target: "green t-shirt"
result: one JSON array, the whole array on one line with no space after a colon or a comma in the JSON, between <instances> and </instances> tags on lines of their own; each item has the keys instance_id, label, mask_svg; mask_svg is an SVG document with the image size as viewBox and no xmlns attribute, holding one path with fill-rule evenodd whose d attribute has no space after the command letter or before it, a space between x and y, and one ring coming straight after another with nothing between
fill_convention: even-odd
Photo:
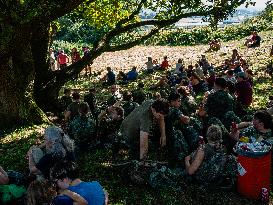
<instances>
[{"instance_id":1,"label":"green t-shirt","mask_svg":"<svg viewBox=\"0 0 273 205\"><path fill-rule=\"evenodd\" d=\"M121 132L123 136L129 139L138 140L140 136L140 131L146 132L149 133L153 120L153 116L151 110L151 106L154 101L153 100L149 100L144 102L139 106L132 111L124 120L121 125Z\"/></svg>"}]
</instances>

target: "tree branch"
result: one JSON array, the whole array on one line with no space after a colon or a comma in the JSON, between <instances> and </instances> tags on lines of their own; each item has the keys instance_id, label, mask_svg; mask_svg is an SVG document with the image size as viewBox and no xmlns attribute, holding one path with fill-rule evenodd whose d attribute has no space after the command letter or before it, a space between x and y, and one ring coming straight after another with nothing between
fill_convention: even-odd
<instances>
[{"instance_id":1,"label":"tree branch","mask_svg":"<svg viewBox=\"0 0 273 205\"><path fill-rule=\"evenodd\" d=\"M116 46L107 46L104 51L104 52L108 52L117 51L128 49L140 44L141 43L149 38L155 34L159 32L160 28L155 28L157 29L152 29L147 35L143 36L140 38L135 40L128 43L121 44Z\"/></svg>"},{"instance_id":2,"label":"tree branch","mask_svg":"<svg viewBox=\"0 0 273 205\"><path fill-rule=\"evenodd\" d=\"M132 29L143 26L149 25L153 25L163 27L170 25L177 22L178 21L182 18L185 18L193 16L203 16L208 14L210 12L206 12L202 11L204 12L194 12L184 13L169 19L165 20L158 20L156 19L138 22L130 24L120 28L116 28L112 30L105 36L104 37L104 41L105 43L109 43L112 38L122 33L127 32Z\"/></svg>"},{"instance_id":3,"label":"tree branch","mask_svg":"<svg viewBox=\"0 0 273 205\"><path fill-rule=\"evenodd\" d=\"M80 4L84 2L84 0L55 0L47 1L39 0L37 1L30 1L26 3L25 8L25 14L26 14L23 20L23 22L41 22L39 21L46 22L50 22L72 11L77 8ZM90 0L90 2L96 1L94 0Z\"/></svg>"},{"instance_id":4,"label":"tree branch","mask_svg":"<svg viewBox=\"0 0 273 205\"><path fill-rule=\"evenodd\" d=\"M148 1L146 0L141 0L141 1L135 11L134 11L130 14L128 18L122 19L117 23L116 28L119 28L124 24L128 22L134 18L137 14L139 14L140 11L144 3Z\"/></svg>"}]
</instances>

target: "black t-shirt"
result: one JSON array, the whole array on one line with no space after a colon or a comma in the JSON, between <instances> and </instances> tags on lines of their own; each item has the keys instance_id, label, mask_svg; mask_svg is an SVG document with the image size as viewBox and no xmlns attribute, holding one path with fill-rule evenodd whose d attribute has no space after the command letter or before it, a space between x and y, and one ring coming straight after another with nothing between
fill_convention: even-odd
<instances>
[{"instance_id":1,"label":"black t-shirt","mask_svg":"<svg viewBox=\"0 0 273 205\"><path fill-rule=\"evenodd\" d=\"M255 47L260 46L261 38L260 36L255 36L254 41L255 41L252 45L251 47Z\"/></svg>"},{"instance_id":2,"label":"black t-shirt","mask_svg":"<svg viewBox=\"0 0 273 205\"><path fill-rule=\"evenodd\" d=\"M73 152L69 152L65 158L59 157L60 156L55 156L51 154L45 154L39 161L36 165L36 168L40 170L46 179L50 177L50 169L57 163L64 160L70 161L74 161L75 159L74 153Z\"/></svg>"}]
</instances>

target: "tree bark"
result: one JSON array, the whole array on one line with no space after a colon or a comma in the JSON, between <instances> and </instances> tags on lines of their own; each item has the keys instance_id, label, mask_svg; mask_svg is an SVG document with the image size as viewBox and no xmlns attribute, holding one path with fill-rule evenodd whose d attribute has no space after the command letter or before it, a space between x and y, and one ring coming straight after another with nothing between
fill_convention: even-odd
<instances>
[{"instance_id":1,"label":"tree bark","mask_svg":"<svg viewBox=\"0 0 273 205\"><path fill-rule=\"evenodd\" d=\"M29 123L39 123L46 120L45 116L32 99L31 94L27 92L32 86L34 78L34 66L30 43L31 34L29 26L21 25L12 26L10 25L1 26L6 29L3 32L9 35L9 37L0 41L1 47L0 62L0 75L1 79L0 84L0 129L11 127L16 124Z\"/></svg>"}]
</instances>

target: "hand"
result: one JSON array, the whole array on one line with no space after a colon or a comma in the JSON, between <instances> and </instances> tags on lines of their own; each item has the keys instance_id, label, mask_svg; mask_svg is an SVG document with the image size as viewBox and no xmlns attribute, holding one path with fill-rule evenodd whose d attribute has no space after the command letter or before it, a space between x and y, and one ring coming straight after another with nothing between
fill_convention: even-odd
<instances>
[{"instance_id":1,"label":"hand","mask_svg":"<svg viewBox=\"0 0 273 205\"><path fill-rule=\"evenodd\" d=\"M191 156L189 155L185 157L185 161L190 161L191 160Z\"/></svg>"},{"instance_id":2,"label":"hand","mask_svg":"<svg viewBox=\"0 0 273 205\"><path fill-rule=\"evenodd\" d=\"M161 147L165 147L166 145L166 137L160 137L160 143Z\"/></svg>"},{"instance_id":3,"label":"hand","mask_svg":"<svg viewBox=\"0 0 273 205\"><path fill-rule=\"evenodd\" d=\"M238 128L233 128L231 125L230 127L230 137L236 140L239 140L239 136L240 132L239 132Z\"/></svg>"}]
</instances>

